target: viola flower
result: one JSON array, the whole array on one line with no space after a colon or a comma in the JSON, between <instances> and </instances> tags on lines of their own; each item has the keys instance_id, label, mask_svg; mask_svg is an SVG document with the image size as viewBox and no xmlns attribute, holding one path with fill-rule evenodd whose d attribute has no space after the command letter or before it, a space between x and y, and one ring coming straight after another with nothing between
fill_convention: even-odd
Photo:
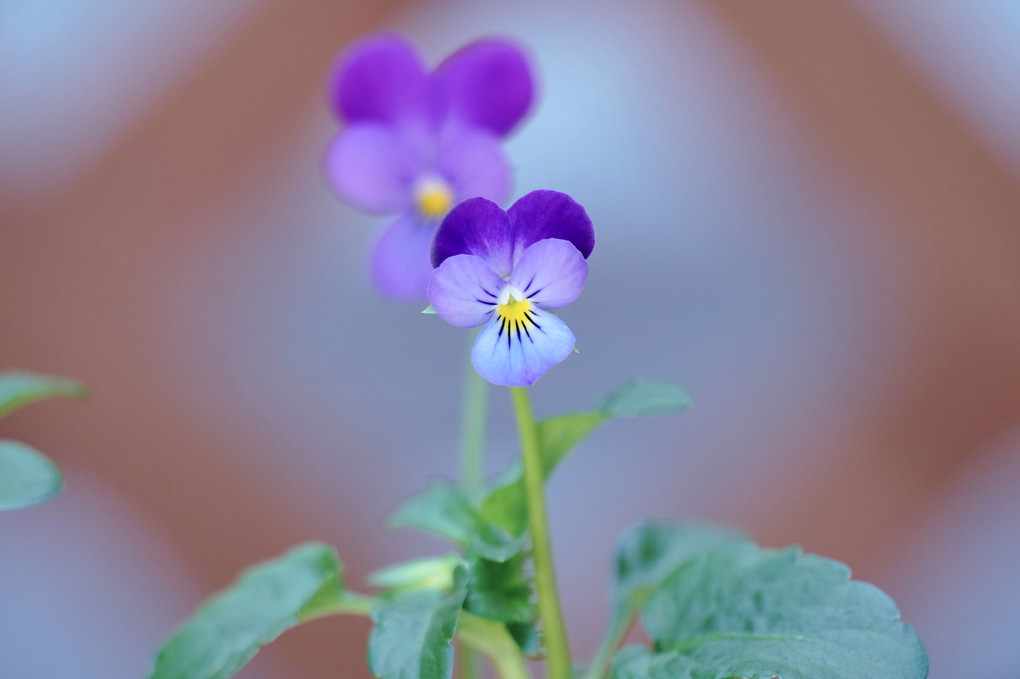
<instances>
[{"instance_id":1,"label":"viola flower","mask_svg":"<svg viewBox=\"0 0 1020 679\"><path fill-rule=\"evenodd\" d=\"M398 217L376 243L371 265L373 280L380 291L393 298L422 298L431 270L428 251L437 227L453 205L477 195L499 202L508 200L512 187L512 170L500 144L530 110L534 87L530 68L522 49L505 40L487 39L471 43L447 58L433 72L428 72L415 48L397 35L379 35L356 43L340 56L331 83L331 100L336 113L346 125L328 147L324 168L331 183L346 201L367 212Z\"/></svg>"},{"instance_id":2,"label":"viola flower","mask_svg":"<svg viewBox=\"0 0 1020 679\"><path fill-rule=\"evenodd\" d=\"M474 197L456 206L443 221L433 243L431 258L435 268L428 283L427 298L438 315L453 325L468 328L484 325L472 348L472 361L479 374L492 383L509 386L529 386L553 366L564 360L574 348L576 338L564 322L549 311L564 307L577 298L587 280L588 266L586 260L594 246L594 230L585 209L564 193L542 190L527 194L505 211L488 199Z\"/></svg>"}]
</instances>

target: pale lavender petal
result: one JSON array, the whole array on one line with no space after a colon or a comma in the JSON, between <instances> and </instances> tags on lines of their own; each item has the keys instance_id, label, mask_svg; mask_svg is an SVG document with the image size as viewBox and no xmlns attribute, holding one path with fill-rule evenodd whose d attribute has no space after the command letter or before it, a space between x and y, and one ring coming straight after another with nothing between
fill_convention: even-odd
<instances>
[{"instance_id":1,"label":"pale lavender petal","mask_svg":"<svg viewBox=\"0 0 1020 679\"><path fill-rule=\"evenodd\" d=\"M509 280L510 285L519 290L528 300L544 309L556 309L564 307L574 301L583 289L588 273L588 265L581 253L568 241L557 239L546 239L533 244L526 249L517 263Z\"/></svg>"},{"instance_id":2,"label":"pale lavender petal","mask_svg":"<svg viewBox=\"0 0 1020 679\"><path fill-rule=\"evenodd\" d=\"M330 93L335 112L348 122L393 122L403 117L425 115L427 98L428 78L420 58L414 47L398 35L383 34L359 41L344 51L337 60L331 82Z\"/></svg>"},{"instance_id":3,"label":"pale lavender petal","mask_svg":"<svg viewBox=\"0 0 1020 679\"><path fill-rule=\"evenodd\" d=\"M440 139L437 166L439 173L450 181L459 202L474 197L483 197L502 204L510 197L513 181L512 170L498 138L489 133L468 128L448 127Z\"/></svg>"},{"instance_id":4,"label":"pale lavender petal","mask_svg":"<svg viewBox=\"0 0 1020 679\"><path fill-rule=\"evenodd\" d=\"M348 127L336 136L327 150L324 163L326 175L341 196L352 205L368 212L386 214L402 212L410 206L413 199L412 186L415 179L422 171L422 162L399 135L394 127L371 124L359 124Z\"/></svg>"},{"instance_id":5,"label":"pale lavender petal","mask_svg":"<svg viewBox=\"0 0 1020 679\"><path fill-rule=\"evenodd\" d=\"M450 257L461 254L472 254L482 258L497 275L506 276L510 274L512 249L510 217L497 204L485 198L471 198L457 205L444 219L439 228L432 246L431 259L433 266L437 267Z\"/></svg>"},{"instance_id":6,"label":"pale lavender petal","mask_svg":"<svg viewBox=\"0 0 1020 679\"><path fill-rule=\"evenodd\" d=\"M505 283L480 257L468 254L451 256L432 272L427 289L427 298L439 316L449 323L459 327L475 327L484 323L492 316Z\"/></svg>"},{"instance_id":7,"label":"pale lavender petal","mask_svg":"<svg viewBox=\"0 0 1020 679\"><path fill-rule=\"evenodd\" d=\"M548 190L538 190L525 195L512 205L507 211L513 223L514 239L514 265L529 245L543 239L554 238L570 241L586 259L592 252L595 240L592 222L583 207L566 194Z\"/></svg>"},{"instance_id":8,"label":"pale lavender petal","mask_svg":"<svg viewBox=\"0 0 1020 679\"><path fill-rule=\"evenodd\" d=\"M517 45L503 40L487 39L467 45L446 59L432 75L430 83L435 104L449 115L477 127L482 127L499 136L505 136L520 122L530 109L534 94L534 85L530 66L524 53Z\"/></svg>"},{"instance_id":9,"label":"pale lavender petal","mask_svg":"<svg viewBox=\"0 0 1020 679\"><path fill-rule=\"evenodd\" d=\"M381 293L395 299L423 299L432 269L429 259L429 250L434 231L433 224L422 222L412 214L403 216L384 232L377 242L372 254L371 271L374 284Z\"/></svg>"},{"instance_id":10,"label":"pale lavender petal","mask_svg":"<svg viewBox=\"0 0 1020 679\"><path fill-rule=\"evenodd\" d=\"M480 376L495 384L509 386L528 386L532 384L553 366L564 360L573 350L576 341L568 326L553 314L532 307L531 313L535 321L524 327L508 328L497 314L485 325L478 335L472 350L472 361Z\"/></svg>"}]
</instances>

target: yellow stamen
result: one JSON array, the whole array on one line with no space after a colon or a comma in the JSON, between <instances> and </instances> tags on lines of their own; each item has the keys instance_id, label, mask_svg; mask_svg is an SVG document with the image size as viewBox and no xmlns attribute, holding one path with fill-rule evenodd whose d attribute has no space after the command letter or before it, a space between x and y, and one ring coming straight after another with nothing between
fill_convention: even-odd
<instances>
[{"instance_id":1,"label":"yellow stamen","mask_svg":"<svg viewBox=\"0 0 1020 679\"><path fill-rule=\"evenodd\" d=\"M453 192L446 182L438 178L428 178L421 181L415 193L416 202L420 214L429 219L438 219L445 216L453 206Z\"/></svg>"}]
</instances>

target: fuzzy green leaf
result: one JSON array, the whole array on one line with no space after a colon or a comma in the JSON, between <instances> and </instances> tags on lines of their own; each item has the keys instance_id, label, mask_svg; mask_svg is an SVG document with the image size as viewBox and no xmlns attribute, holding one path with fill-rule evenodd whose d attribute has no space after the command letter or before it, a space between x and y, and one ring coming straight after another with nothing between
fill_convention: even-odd
<instances>
[{"instance_id":1,"label":"fuzzy green leaf","mask_svg":"<svg viewBox=\"0 0 1020 679\"><path fill-rule=\"evenodd\" d=\"M480 513L461 490L450 482L439 481L433 483L426 491L407 500L399 506L390 519L390 525L396 527L411 527L449 539L463 546L470 556L479 556L495 561L505 561L521 551L525 539L519 535L512 535Z\"/></svg>"},{"instance_id":2,"label":"fuzzy green leaf","mask_svg":"<svg viewBox=\"0 0 1020 679\"><path fill-rule=\"evenodd\" d=\"M763 550L750 543L723 546L681 565L648 599L641 618L659 653L627 648L616 657L615 679L763 679L856 679L867 676L888 679L922 679L927 676L927 658L917 634L899 619L899 612L888 596L870 584L849 580L849 568L837 562L801 553L798 549Z\"/></svg>"},{"instance_id":3,"label":"fuzzy green leaf","mask_svg":"<svg viewBox=\"0 0 1020 679\"><path fill-rule=\"evenodd\" d=\"M683 564L721 546L745 541L742 535L732 530L707 525L678 523L658 520L647 520L633 527L622 535L616 547L615 566L615 578L613 590L614 607L618 616L638 611L648 596Z\"/></svg>"},{"instance_id":4,"label":"fuzzy green leaf","mask_svg":"<svg viewBox=\"0 0 1020 679\"><path fill-rule=\"evenodd\" d=\"M536 424L544 478L548 478L566 455L584 438L607 420L620 417L656 416L680 412L690 407L693 402L685 389L673 383L634 379L617 388L596 408L589 412L572 413L548 418ZM522 478L524 474L519 463L515 463L481 502L481 515L495 522L514 535L521 535L527 528L526 501Z\"/></svg>"},{"instance_id":5,"label":"fuzzy green leaf","mask_svg":"<svg viewBox=\"0 0 1020 679\"><path fill-rule=\"evenodd\" d=\"M451 643L466 595L467 577L463 569L458 568L454 573L453 586L449 593L433 590L419 590L399 593L378 603L372 610L372 619L375 624L369 639L368 662L371 673L382 679L448 679L452 676L454 651Z\"/></svg>"},{"instance_id":6,"label":"fuzzy green leaf","mask_svg":"<svg viewBox=\"0 0 1020 679\"><path fill-rule=\"evenodd\" d=\"M62 396L80 399L87 397L87 391L83 385L71 380L41 375L20 371L1 371L0 376L0 419L17 409L43 399Z\"/></svg>"},{"instance_id":7,"label":"fuzzy green leaf","mask_svg":"<svg viewBox=\"0 0 1020 679\"><path fill-rule=\"evenodd\" d=\"M28 446L15 441L3 440L0 444L0 510L18 509L43 502L59 494L64 485L63 477L59 469L46 457Z\"/></svg>"},{"instance_id":8,"label":"fuzzy green leaf","mask_svg":"<svg viewBox=\"0 0 1020 679\"><path fill-rule=\"evenodd\" d=\"M234 584L205 603L194 616L176 632L158 654L151 679L225 679L232 676L264 645L304 620L319 616L328 605L344 596L341 565L332 547L317 543L309 543L293 549L276 559L264 562L244 572Z\"/></svg>"}]
</instances>

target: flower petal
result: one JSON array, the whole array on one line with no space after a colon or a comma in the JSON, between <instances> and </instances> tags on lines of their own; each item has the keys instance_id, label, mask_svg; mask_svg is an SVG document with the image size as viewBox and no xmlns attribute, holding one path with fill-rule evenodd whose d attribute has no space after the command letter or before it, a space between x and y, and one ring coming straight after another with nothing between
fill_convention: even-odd
<instances>
[{"instance_id":1,"label":"flower petal","mask_svg":"<svg viewBox=\"0 0 1020 679\"><path fill-rule=\"evenodd\" d=\"M513 204L507 211L513 223L514 239L513 261L515 265L527 247L540 240L551 238L566 240L572 243L586 260L594 248L594 232L592 222L583 207L566 194L548 190L538 190L525 195Z\"/></svg>"},{"instance_id":2,"label":"flower petal","mask_svg":"<svg viewBox=\"0 0 1020 679\"><path fill-rule=\"evenodd\" d=\"M343 52L338 59L334 68L330 94L334 108L338 115L349 122L392 122L409 115L425 115L427 76L419 55L413 46L401 37L389 33L358 41Z\"/></svg>"},{"instance_id":3,"label":"flower petal","mask_svg":"<svg viewBox=\"0 0 1020 679\"><path fill-rule=\"evenodd\" d=\"M432 94L440 108L455 118L475 126L484 128L499 136L504 136L521 121L530 108L534 94L534 84L528 60L523 52L517 45L504 40L488 39L469 44L446 59L433 73L431 81Z\"/></svg>"},{"instance_id":4,"label":"flower petal","mask_svg":"<svg viewBox=\"0 0 1020 679\"><path fill-rule=\"evenodd\" d=\"M525 249L509 280L510 285L521 291L529 301L545 309L556 309L566 306L575 300L583 288L588 274L588 265L581 253L568 241L557 239L546 239L535 243Z\"/></svg>"},{"instance_id":5,"label":"flower petal","mask_svg":"<svg viewBox=\"0 0 1020 679\"><path fill-rule=\"evenodd\" d=\"M487 132L458 126L447 128L440 139L437 166L438 171L449 180L459 201L474 197L484 197L501 204L509 198L513 183L512 170L498 138Z\"/></svg>"},{"instance_id":6,"label":"flower petal","mask_svg":"<svg viewBox=\"0 0 1020 679\"><path fill-rule=\"evenodd\" d=\"M494 384L509 386L529 386L539 379L548 369L565 359L574 348L575 338L567 325L554 315L533 307L531 313L535 320L526 328L505 328L497 314L481 330L472 349L472 362L481 376Z\"/></svg>"},{"instance_id":7,"label":"flower petal","mask_svg":"<svg viewBox=\"0 0 1020 679\"><path fill-rule=\"evenodd\" d=\"M432 272L427 289L427 298L440 317L451 324L460 327L475 327L484 323L491 317L496 307L499 295L505 283L479 256L463 254L448 258Z\"/></svg>"},{"instance_id":8,"label":"flower petal","mask_svg":"<svg viewBox=\"0 0 1020 679\"><path fill-rule=\"evenodd\" d=\"M371 273L374 284L382 294L395 299L420 299L424 297L429 278L432 272L428 254L434 231L433 223L422 222L413 214L407 214L400 218L382 234L375 246L371 260Z\"/></svg>"},{"instance_id":9,"label":"flower petal","mask_svg":"<svg viewBox=\"0 0 1020 679\"><path fill-rule=\"evenodd\" d=\"M360 209L373 213L390 214L405 211L412 202L412 183L423 167L421 160L393 127L374 124L360 124L350 126L337 135L328 147L324 163L326 175L344 199Z\"/></svg>"},{"instance_id":10,"label":"flower petal","mask_svg":"<svg viewBox=\"0 0 1020 679\"><path fill-rule=\"evenodd\" d=\"M498 276L508 276L511 270L512 243L510 218L497 204L485 198L470 198L456 206L444 219L439 228L432 246L431 259L433 266L438 267L448 258L460 254L472 254L482 258Z\"/></svg>"}]
</instances>

